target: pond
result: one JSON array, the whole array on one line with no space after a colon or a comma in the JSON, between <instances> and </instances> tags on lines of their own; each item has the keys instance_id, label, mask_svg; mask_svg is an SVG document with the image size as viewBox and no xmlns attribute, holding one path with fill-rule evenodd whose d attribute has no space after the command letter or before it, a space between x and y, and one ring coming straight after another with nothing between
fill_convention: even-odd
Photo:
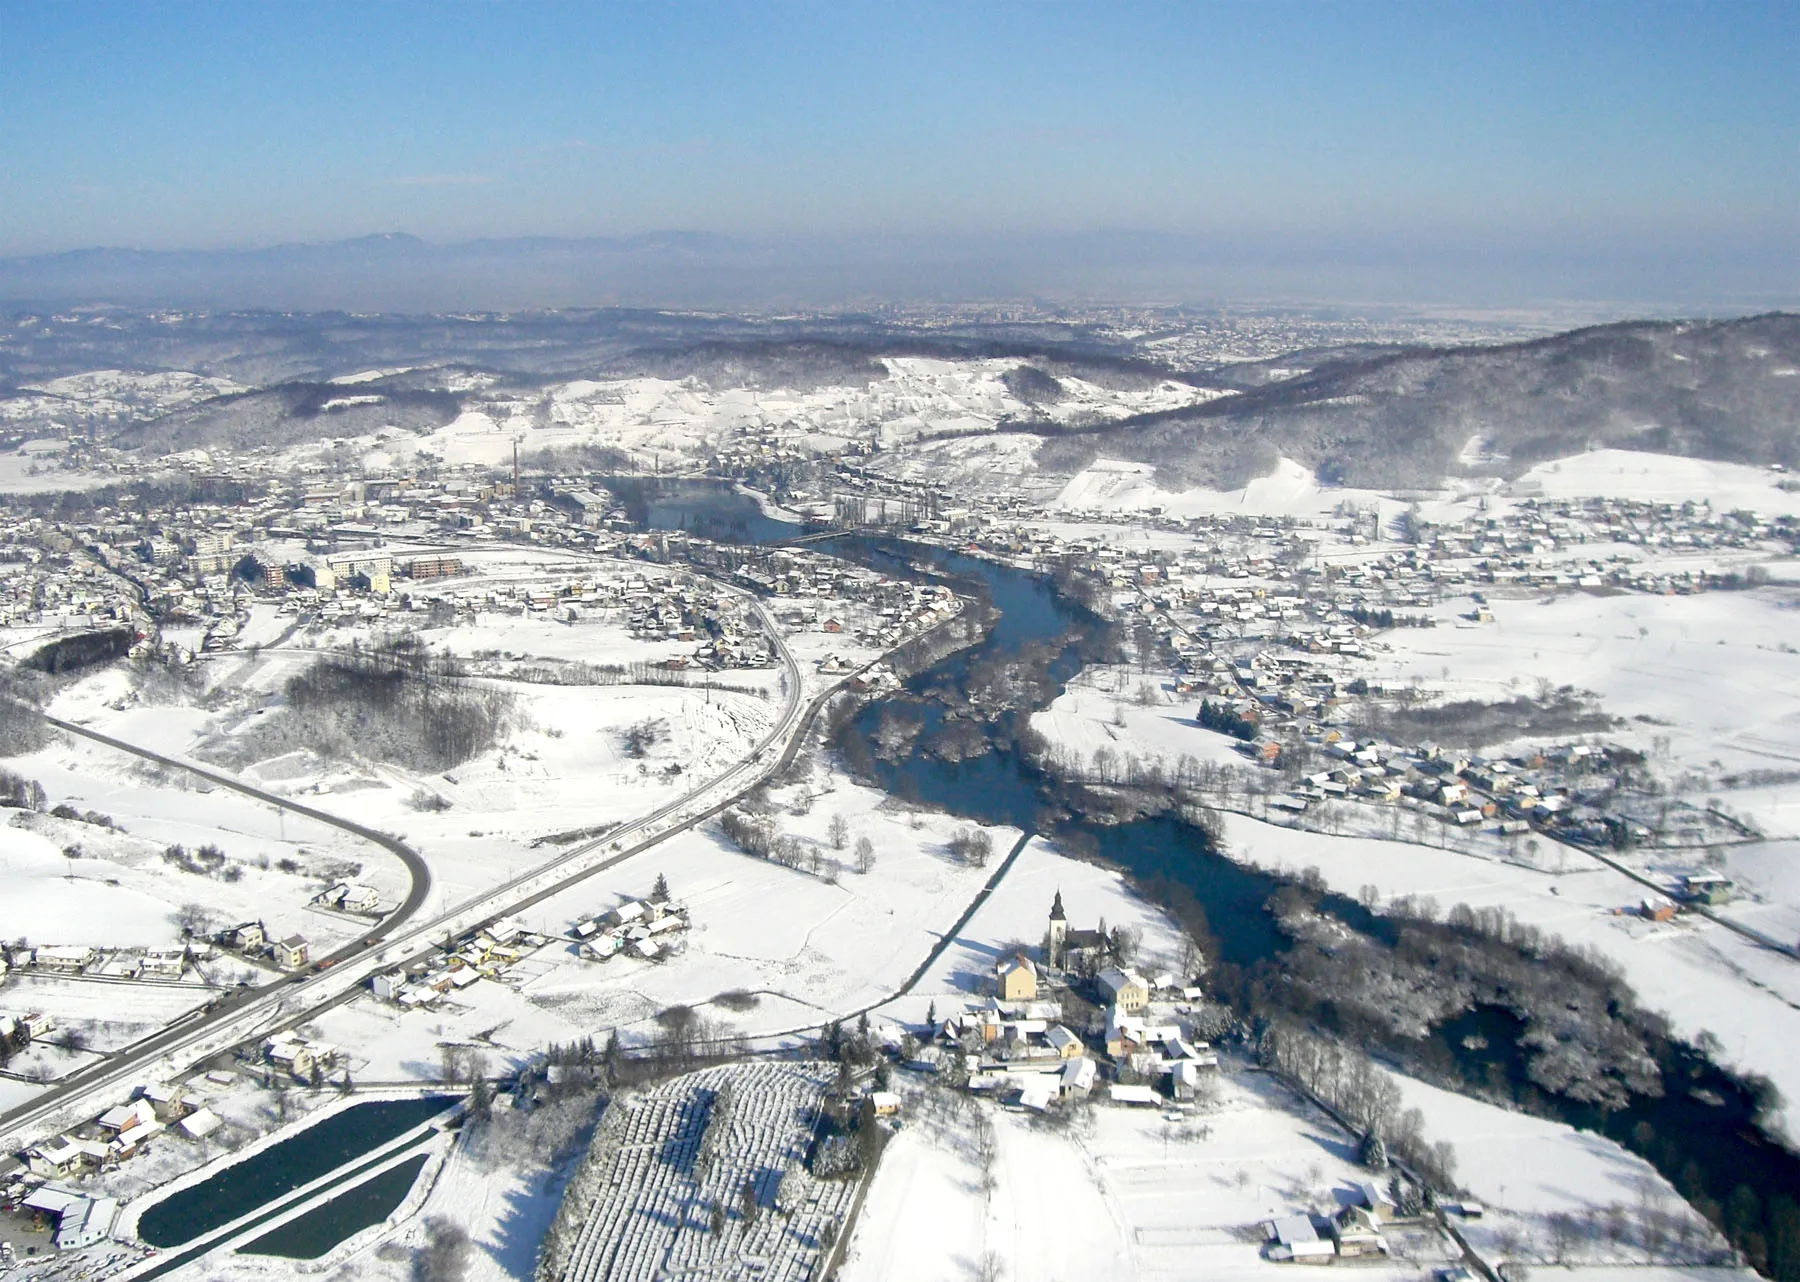
<instances>
[{"instance_id":1,"label":"pond","mask_svg":"<svg viewBox=\"0 0 1800 1282\"><path fill-rule=\"evenodd\" d=\"M421 1153L352 1188L239 1248L237 1253L314 1260L366 1228L382 1222L402 1204L430 1155Z\"/></svg>"},{"instance_id":2,"label":"pond","mask_svg":"<svg viewBox=\"0 0 1800 1282\"><path fill-rule=\"evenodd\" d=\"M369 1102L341 1111L240 1162L234 1163L205 1181L176 1192L145 1211L138 1222L138 1236L149 1245L165 1249L187 1243L321 1177L446 1111L458 1097L435 1095L425 1097Z\"/></svg>"}]
</instances>

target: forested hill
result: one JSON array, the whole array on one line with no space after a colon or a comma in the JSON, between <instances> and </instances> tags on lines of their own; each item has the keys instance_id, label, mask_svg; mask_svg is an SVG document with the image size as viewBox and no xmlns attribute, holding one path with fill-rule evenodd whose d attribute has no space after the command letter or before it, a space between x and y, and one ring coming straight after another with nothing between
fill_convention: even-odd
<instances>
[{"instance_id":1,"label":"forested hill","mask_svg":"<svg viewBox=\"0 0 1800 1282\"><path fill-rule=\"evenodd\" d=\"M1429 484L1446 475L1476 471L1515 475L1536 463L1603 445L1742 462L1800 465L1800 315L1778 313L1716 322L1633 322L1594 327L1518 344L1330 356L1310 369L1202 406L1143 416L1053 442L1039 458L1045 466L1071 468L1096 455L1154 463L1166 488L1202 485L1230 488L1269 471L1279 455L1297 459L1333 482L1381 487Z\"/></svg>"}]
</instances>

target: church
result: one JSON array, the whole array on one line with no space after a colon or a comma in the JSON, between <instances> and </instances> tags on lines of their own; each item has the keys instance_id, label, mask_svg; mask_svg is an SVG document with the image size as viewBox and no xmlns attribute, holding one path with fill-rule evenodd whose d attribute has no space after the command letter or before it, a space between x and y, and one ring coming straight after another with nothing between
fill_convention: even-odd
<instances>
[{"instance_id":1,"label":"church","mask_svg":"<svg viewBox=\"0 0 1800 1282\"><path fill-rule=\"evenodd\" d=\"M1100 930L1070 930L1059 890L1051 907L1045 947L1046 961L1052 968L1088 975L1094 974L1104 964L1107 948L1106 934Z\"/></svg>"}]
</instances>

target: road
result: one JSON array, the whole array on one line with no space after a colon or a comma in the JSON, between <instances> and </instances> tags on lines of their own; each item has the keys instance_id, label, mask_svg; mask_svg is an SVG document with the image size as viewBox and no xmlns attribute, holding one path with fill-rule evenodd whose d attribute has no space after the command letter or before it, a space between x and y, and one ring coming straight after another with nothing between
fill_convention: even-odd
<instances>
[{"instance_id":1,"label":"road","mask_svg":"<svg viewBox=\"0 0 1800 1282\"><path fill-rule=\"evenodd\" d=\"M418 912L430 890L429 873L417 853L397 838L259 790L219 772L151 752L59 719L54 722L63 730L172 768L188 771L256 799L286 808L380 844L416 870L413 892L367 939L333 953L328 968L226 996L182 1021L58 1085L49 1094L0 1116L0 1152L16 1152L52 1132L91 1117L144 1081L170 1075L243 1042L300 1023L359 994L370 977L430 954L445 939L545 900L577 882L612 867L712 818L792 763L818 714L847 684L884 660L885 654L838 679L804 704L800 667L760 602L750 602L784 665L788 697L780 719L744 759L720 775L654 811L422 923L401 928Z\"/></svg>"},{"instance_id":2,"label":"road","mask_svg":"<svg viewBox=\"0 0 1800 1282\"><path fill-rule=\"evenodd\" d=\"M316 808L265 791L228 774L153 751L45 713L43 719L60 730L207 781L282 810L301 815L383 847L402 861L412 882L406 899L375 928L375 933L384 933L405 923L424 905L431 888L431 872L422 857L398 838ZM354 953L349 948L332 956L340 958Z\"/></svg>"}]
</instances>

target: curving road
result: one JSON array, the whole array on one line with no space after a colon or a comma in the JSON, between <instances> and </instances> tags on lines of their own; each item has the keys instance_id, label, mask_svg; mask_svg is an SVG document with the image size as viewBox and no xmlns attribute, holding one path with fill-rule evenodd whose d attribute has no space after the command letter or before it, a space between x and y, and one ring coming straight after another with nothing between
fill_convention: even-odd
<instances>
[{"instance_id":1,"label":"curving road","mask_svg":"<svg viewBox=\"0 0 1800 1282\"><path fill-rule=\"evenodd\" d=\"M395 837L263 791L217 771L161 755L59 719L50 719L62 730L200 777L374 842L404 860L415 881L406 901L366 938L329 955L318 969L218 999L147 1039L70 1078L29 1104L0 1115L0 1151L16 1152L49 1131L85 1119L149 1076L174 1072L255 1037L305 1021L323 1010L356 997L372 974L397 968L436 949L438 941L552 897L572 884L614 866L714 817L793 761L819 711L851 681L883 661L885 654L838 679L804 704L800 668L760 601L751 605L776 648L786 672L786 704L774 727L739 764L656 810L477 896L429 921L408 926L429 895L430 874L417 852Z\"/></svg>"},{"instance_id":2,"label":"curving road","mask_svg":"<svg viewBox=\"0 0 1800 1282\"><path fill-rule=\"evenodd\" d=\"M431 874L420 854L397 838L355 822L263 790L223 772L150 750L45 713L42 719L58 729L175 770L179 770L280 809L301 815L381 846L401 860L411 879L411 887L404 901L378 924L377 933L383 933L406 922L423 906L431 888Z\"/></svg>"}]
</instances>

